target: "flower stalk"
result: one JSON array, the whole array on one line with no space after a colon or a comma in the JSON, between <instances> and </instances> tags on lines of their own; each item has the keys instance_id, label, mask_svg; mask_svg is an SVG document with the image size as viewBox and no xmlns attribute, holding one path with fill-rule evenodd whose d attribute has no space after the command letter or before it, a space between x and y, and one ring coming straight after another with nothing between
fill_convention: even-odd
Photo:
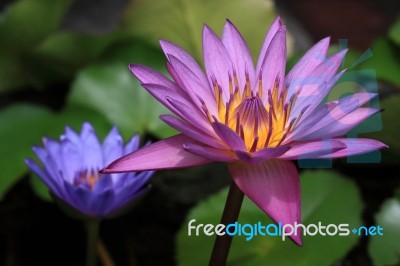
<instances>
[{"instance_id":1,"label":"flower stalk","mask_svg":"<svg viewBox=\"0 0 400 266\"><path fill-rule=\"evenodd\" d=\"M97 241L98 243L99 232L100 220L96 219L89 219L86 221L87 239L86 262L86 266L96 266L97 264Z\"/></svg>"},{"instance_id":2,"label":"flower stalk","mask_svg":"<svg viewBox=\"0 0 400 266\"><path fill-rule=\"evenodd\" d=\"M239 216L240 211L244 196L244 194L232 180L230 187L224 209L221 220L221 224L227 225L236 222ZM232 236L225 234L221 236L217 235L212 252L209 265L211 266L226 265L227 260L232 240Z\"/></svg>"}]
</instances>

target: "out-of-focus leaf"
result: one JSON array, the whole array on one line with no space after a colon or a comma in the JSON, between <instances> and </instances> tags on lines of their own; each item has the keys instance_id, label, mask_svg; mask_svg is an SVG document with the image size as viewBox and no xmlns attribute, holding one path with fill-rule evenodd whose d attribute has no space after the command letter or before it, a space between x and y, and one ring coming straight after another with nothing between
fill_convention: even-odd
<instances>
[{"instance_id":1,"label":"out-of-focus leaf","mask_svg":"<svg viewBox=\"0 0 400 266\"><path fill-rule=\"evenodd\" d=\"M381 101L381 107L385 110L381 113L383 128L383 130L373 133L368 133L367 137L379 140L388 145L390 148L382 151L383 157L383 161L386 162L398 163L400 154L400 140L398 137L400 125L400 120L398 119L398 115L400 111L400 95L393 95Z\"/></svg>"},{"instance_id":2,"label":"out-of-focus leaf","mask_svg":"<svg viewBox=\"0 0 400 266\"><path fill-rule=\"evenodd\" d=\"M388 265L398 265L400 262L400 247L399 243L400 235L400 199L393 198L388 200L383 204L381 209L376 216L376 223L383 228L383 236L377 236L371 237L369 247L369 251L373 260L375 265L379 266Z\"/></svg>"},{"instance_id":3,"label":"out-of-focus leaf","mask_svg":"<svg viewBox=\"0 0 400 266\"><path fill-rule=\"evenodd\" d=\"M360 69L366 69L368 68L376 70L378 79L380 79L392 83L396 84L400 84L400 57L396 46L388 40L384 38L376 40L373 44L371 48L373 55L370 59L366 60L364 63L360 64Z\"/></svg>"},{"instance_id":4,"label":"out-of-focus leaf","mask_svg":"<svg viewBox=\"0 0 400 266\"><path fill-rule=\"evenodd\" d=\"M103 114L110 122L119 126L123 135L126 136L135 133L140 133L149 132L159 137L164 137L172 135L174 131L159 119L159 115L169 112L144 89L140 85L138 81L129 71L127 62L138 63L146 61L146 65L160 70L164 68L164 60L159 51L149 48L139 43L132 43L125 46L126 49L121 48L123 52L109 54L106 62L99 64L90 66L81 71L72 86L72 91L69 97L69 102L89 107ZM154 60L158 58L161 60Z\"/></svg>"},{"instance_id":5,"label":"out-of-focus leaf","mask_svg":"<svg viewBox=\"0 0 400 266\"><path fill-rule=\"evenodd\" d=\"M357 237L350 232L350 236L304 236L304 246L300 248L289 240L282 241L280 237L262 236L256 235L251 241L246 241L243 235L234 237L227 265L303 265L312 266L331 265L346 254L354 245L357 241ZM302 223L306 225L320 222L324 225L335 224L349 224L348 230L360 226L361 222L362 203L356 185L351 181L334 172L318 170L320 171L306 171L301 175L302 197ZM180 265L207 265L215 236L209 238L203 234L199 236L188 236L188 229L187 222L196 218L194 225L201 224L218 224L228 191L224 190L200 204L192 210L178 236L178 261ZM255 224L259 222L266 225L272 222L260 209L245 197L239 219L239 223Z\"/></svg>"},{"instance_id":6,"label":"out-of-focus leaf","mask_svg":"<svg viewBox=\"0 0 400 266\"><path fill-rule=\"evenodd\" d=\"M398 17L398 18L394 24L392 26L389 31L389 37L400 46L400 17Z\"/></svg>"},{"instance_id":7,"label":"out-of-focus leaf","mask_svg":"<svg viewBox=\"0 0 400 266\"><path fill-rule=\"evenodd\" d=\"M203 24L206 23L218 33L221 33L226 18L231 20L240 30L247 42L252 52L253 56L257 56L267 29L275 17L275 10L273 1L269 0L253 0L249 1L235 0L222 0L218 1L208 0L177 0L169 1L163 0L159 1L135 0L131 3L126 13L124 24L125 28L138 36L141 36L154 43L160 38L166 39L180 45L188 51L198 59L202 58L201 56L202 46L201 35Z\"/></svg>"},{"instance_id":8,"label":"out-of-focus leaf","mask_svg":"<svg viewBox=\"0 0 400 266\"><path fill-rule=\"evenodd\" d=\"M107 35L93 36L72 32L60 32L50 36L41 43L40 44L35 51L37 55L53 62L54 67L64 68L68 67L73 69L82 65L94 59L98 56L112 43L121 37L120 33L109 34ZM59 70L63 72L63 69Z\"/></svg>"},{"instance_id":9,"label":"out-of-focus leaf","mask_svg":"<svg viewBox=\"0 0 400 266\"><path fill-rule=\"evenodd\" d=\"M52 201L52 198L50 194L49 190L45 184L41 181L39 177L32 173L30 181L31 182L31 186L34 192L37 196L43 200L48 201Z\"/></svg>"},{"instance_id":10,"label":"out-of-focus leaf","mask_svg":"<svg viewBox=\"0 0 400 266\"><path fill-rule=\"evenodd\" d=\"M22 85L26 83L26 76L22 74L23 72L23 65L20 59L17 55L10 53L6 50L0 48L0 93L6 91L10 88L14 88Z\"/></svg>"},{"instance_id":11,"label":"out-of-focus leaf","mask_svg":"<svg viewBox=\"0 0 400 266\"><path fill-rule=\"evenodd\" d=\"M22 175L28 171L24 163L26 157L35 157L30 148L34 145L42 145L41 140L43 136L58 138L64 130L65 125L69 125L74 129L79 130L83 122L87 121L91 122L101 136L105 136L105 128L110 129L110 126L103 118L93 111L80 107L72 107L59 114L55 114L44 108L31 105L23 105L22 104L12 106L0 111L0 159L1 157L0 166L2 170L0 176L0 198Z\"/></svg>"},{"instance_id":12,"label":"out-of-focus leaf","mask_svg":"<svg viewBox=\"0 0 400 266\"><path fill-rule=\"evenodd\" d=\"M71 0L19 0L7 8L2 15L0 22L0 36L1 44L0 46L3 50L6 46L9 50L29 49L35 45L45 37L56 30L63 14L68 5Z\"/></svg>"}]
</instances>

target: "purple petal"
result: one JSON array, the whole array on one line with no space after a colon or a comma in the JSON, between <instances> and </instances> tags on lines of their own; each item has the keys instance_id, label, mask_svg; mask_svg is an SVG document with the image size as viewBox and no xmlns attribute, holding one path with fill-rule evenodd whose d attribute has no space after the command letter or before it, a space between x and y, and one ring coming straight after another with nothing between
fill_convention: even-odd
<instances>
[{"instance_id":1,"label":"purple petal","mask_svg":"<svg viewBox=\"0 0 400 266\"><path fill-rule=\"evenodd\" d=\"M87 122L83 124L81 134L82 145L80 148L85 156L83 156L83 163L86 169L93 170L97 171L104 166L103 159L103 153L101 145L93 127ZM64 160L68 160L68 157L64 157Z\"/></svg>"},{"instance_id":2,"label":"purple petal","mask_svg":"<svg viewBox=\"0 0 400 266\"><path fill-rule=\"evenodd\" d=\"M208 83L207 78L204 73L203 71L198 64L193 58L192 56L187 53L187 52L177 45L169 42L165 40L160 40L161 47L164 52L166 56L171 55L175 57L190 69L194 74L200 81L204 87L204 88L208 87Z\"/></svg>"},{"instance_id":3,"label":"purple petal","mask_svg":"<svg viewBox=\"0 0 400 266\"><path fill-rule=\"evenodd\" d=\"M294 85L300 81L307 77L312 70L326 59L326 55L329 47L330 37L328 37L323 39L316 44L307 51L303 56L296 64L288 74L286 77L286 83L289 89L296 87L292 85ZM289 99L291 94L289 93Z\"/></svg>"},{"instance_id":4,"label":"purple petal","mask_svg":"<svg viewBox=\"0 0 400 266\"><path fill-rule=\"evenodd\" d=\"M105 139L102 146L103 155L104 161L104 165L106 165L110 163L114 160L122 156L123 154L123 140L119 132L117 127L113 127Z\"/></svg>"},{"instance_id":5,"label":"purple petal","mask_svg":"<svg viewBox=\"0 0 400 266\"><path fill-rule=\"evenodd\" d=\"M221 41L215 33L206 25L205 25L203 29L203 49L204 63L209 83L211 88L215 88L214 83L215 80L222 89L224 101L228 101L229 97L229 76L233 75L232 63L230 59L229 55L225 47Z\"/></svg>"},{"instance_id":6,"label":"purple petal","mask_svg":"<svg viewBox=\"0 0 400 266\"><path fill-rule=\"evenodd\" d=\"M213 161L226 162L233 162L238 160L238 159L232 151L224 149L218 149L210 147L203 145L199 145L191 143L188 143L183 145L184 149L199 156L206 158Z\"/></svg>"},{"instance_id":7,"label":"purple petal","mask_svg":"<svg viewBox=\"0 0 400 266\"><path fill-rule=\"evenodd\" d=\"M35 162L34 160L30 159L26 159L25 162L26 165L42 180L47 187L57 195L61 195L62 193L62 189L60 186L59 182L51 176Z\"/></svg>"},{"instance_id":8,"label":"purple petal","mask_svg":"<svg viewBox=\"0 0 400 266\"><path fill-rule=\"evenodd\" d=\"M309 112L313 111L326 96L335 84L339 78L343 75L344 71L341 72L336 75L335 74L342 62L347 51L347 48L333 55L325 60L320 64L312 71L296 86L300 91L297 91L298 95L295 105L291 113L291 119L297 116L302 109L306 106L311 106L308 111Z\"/></svg>"},{"instance_id":9,"label":"purple petal","mask_svg":"<svg viewBox=\"0 0 400 266\"><path fill-rule=\"evenodd\" d=\"M300 223L300 184L297 170L292 162L272 159L266 161L261 164L249 164L241 162L237 162L229 165L229 169L235 182L242 191L257 205L273 219L276 223L289 224ZM301 230L298 230L295 235L290 236L297 245L302 245L302 241Z\"/></svg>"},{"instance_id":10,"label":"purple petal","mask_svg":"<svg viewBox=\"0 0 400 266\"><path fill-rule=\"evenodd\" d=\"M255 86L255 73L253 61L248 47L246 43L240 33L234 25L228 20L225 25L222 36L222 41L226 49L229 54L231 59L238 78L240 91L243 91L246 85L246 74L248 75L250 84L252 88Z\"/></svg>"},{"instance_id":11,"label":"purple petal","mask_svg":"<svg viewBox=\"0 0 400 266\"><path fill-rule=\"evenodd\" d=\"M302 122L293 132L296 140L303 140L323 138L331 138L324 136L325 132L341 122L339 121L350 114L358 108L366 103L376 96L376 94L370 93L356 93L333 102L329 102L320 108L314 111L312 117L311 115L306 118ZM371 115L373 114L375 109L371 109Z\"/></svg>"},{"instance_id":12,"label":"purple petal","mask_svg":"<svg viewBox=\"0 0 400 266\"><path fill-rule=\"evenodd\" d=\"M248 163L261 163L269 159L276 158L280 156L284 153L290 149L290 146L278 146L280 147L266 148L265 148L256 152L251 154L251 153L240 151L236 151L237 156L242 160Z\"/></svg>"},{"instance_id":13,"label":"purple petal","mask_svg":"<svg viewBox=\"0 0 400 266\"><path fill-rule=\"evenodd\" d=\"M345 145L345 148L330 154L326 154L319 157L320 158L336 158L362 154L381 149L386 148L388 148L388 146L381 142L376 140L370 139L366 139L360 138L356 139L348 138L337 138L336 141L339 141Z\"/></svg>"},{"instance_id":14,"label":"purple petal","mask_svg":"<svg viewBox=\"0 0 400 266\"><path fill-rule=\"evenodd\" d=\"M285 153L278 158L282 159L289 160L310 159L313 158L317 158L323 155L332 153L340 150L346 147L342 142L335 140L316 140L318 141L313 141L298 143L293 143L291 148Z\"/></svg>"},{"instance_id":15,"label":"purple petal","mask_svg":"<svg viewBox=\"0 0 400 266\"><path fill-rule=\"evenodd\" d=\"M134 64L130 64L129 67L130 70L137 79L142 83L147 83L161 85L169 88L173 91L177 91L177 89L174 83L162 74L159 72L148 67L142 65Z\"/></svg>"},{"instance_id":16,"label":"purple petal","mask_svg":"<svg viewBox=\"0 0 400 266\"><path fill-rule=\"evenodd\" d=\"M279 92L282 92L284 84L285 71L286 63L286 29L284 25L280 28L271 42L266 53L263 63L261 66L260 73L256 73L257 78L261 77L262 81L263 92L262 97L264 104L268 102L268 95L270 91L274 88L275 84L279 87ZM253 89L257 90L258 86ZM278 82L278 84L275 83Z\"/></svg>"},{"instance_id":17,"label":"purple petal","mask_svg":"<svg viewBox=\"0 0 400 266\"><path fill-rule=\"evenodd\" d=\"M275 36L278 31L281 27L282 26L282 22L280 17L278 17L272 24L265 38L261 49L259 55L255 74L257 75L260 73L261 67L262 66L268 49L272 40Z\"/></svg>"},{"instance_id":18,"label":"purple petal","mask_svg":"<svg viewBox=\"0 0 400 266\"><path fill-rule=\"evenodd\" d=\"M324 137L325 138L332 138L345 135L347 133L352 129L373 115L379 112L379 109L371 108L359 108L351 113L325 127L322 127L314 132L306 136L304 139L312 139Z\"/></svg>"},{"instance_id":19,"label":"purple petal","mask_svg":"<svg viewBox=\"0 0 400 266\"><path fill-rule=\"evenodd\" d=\"M183 143L191 143L194 141L181 134L174 136L149 145L137 151L118 159L105 168L100 171L103 173L108 173L127 172L138 171L181 168L206 164L212 161L198 156L197 156L183 149Z\"/></svg>"},{"instance_id":20,"label":"purple petal","mask_svg":"<svg viewBox=\"0 0 400 266\"><path fill-rule=\"evenodd\" d=\"M197 109L178 100L168 97L167 96L167 101L179 112L177 113L176 113L181 119L185 121L189 124L198 129L204 131L211 131L212 129L209 121L205 114L201 112Z\"/></svg>"},{"instance_id":21,"label":"purple petal","mask_svg":"<svg viewBox=\"0 0 400 266\"><path fill-rule=\"evenodd\" d=\"M212 126L215 132L218 136L231 150L236 151L246 151L245 143L244 142L242 138L234 132L234 131L224 124L218 122L214 122L213 121Z\"/></svg>"},{"instance_id":22,"label":"purple petal","mask_svg":"<svg viewBox=\"0 0 400 266\"><path fill-rule=\"evenodd\" d=\"M88 169L84 162L83 157L86 157L82 154L84 151L81 146L77 146L68 139L62 140L62 161L63 165L60 171L63 175L63 179L68 180L66 181L72 182L75 177L77 173L83 170ZM89 169L97 171L97 169Z\"/></svg>"},{"instance_id":23,"label":"purple petal","mask_svg":"<svg viewBox=\"0 0 400 266\"><path fill-rule=\"evenodd\" d=\"M127 143L124 148L123 155L136 151L139 147L140 137L139 135L134 135ZM114 158L114 160L116 159L118 158Z\"/></svg>"},{"instance_id":24,"label":"purple petal","mask_svg":"<svg viewBox=\"0 0 400 266\"><path fill-rule=\"evenodd\" d=\"M209 86L203 84L199 78L193 73L191 69L190 69L175 57L169 54L169 61L176 74L192 101L194 103L199 107L203 101L207 104L207 109L210 111L211 115L215 115L219 113L218 112L216 104L215 97L211 90ZM202 102L199 100L202 99Z\"/></svg>"},{"instance_id":25,"label":"purple petal","mask_svg":"<svg viewBox=\"0 0 400 266\"><path fill-rule=\"evenodd\" d=\"M80 212L90 216L94 216L93 212L90 210L89 205L92 198L92 192L88 188L84 187L81 186L77 187L68 182L69 181L64 180L64 185L66 193L61 197L59 198L64 201Z\"/></svg>"},{"instance_id":26,"label":"purple petal","mask_svg":"<svg viewBox=\"0 0 400 266\"><path fill-rule=\"evenodd\" d=\"M149 83L143 83L142 86L155 98L166 107L174 113L178 115L182 115L181 114L177 109L173 107L169 101L166 99L169 97L173 97L173 98L178 100L181 102L185 102L187 106L188 105L191 106L192 104L187 100L179 94L178 94L170 88L162 85Z\"/></svg>"},{"instance_id":27,"label":"purple petal","mask_svg":"<svg viewBox=\"0 0 400 266\"><path fill-rule=\"evenodd\" d=\"M224 148L224 145L219 142L214 136L210 136L210 132L208 132L200 131L190 126L190 125L183 121L171 115L161 115L160 118L162 120L169 125L177 130L181 132L185 135L191 138L210 146L217 148Z\"/></svg>"},{"instance_id":28,"label":"purple petal","mask_svg":"<svg viewBox=\"0 0 400 266\"><path fill-rule=\"evenodd\" d=\"M42 163L50 177L57 181L62 181L62 176L61 178L60 173L61 169L59 167L60 162L58 161L56 162L53 157L50 156L47 149L41 147L37 147L35 146L31 148Z\"/></svg>"},{"instance_id":29,"label":"purple petal","mask_svg":"<svg viewBox=\"0 0 400 266\"><path fill-rule=\"evenodd\" d=\"M112 208L117 197L114 190L110 189L104 191L99 194L91 193L93 194L88 207L88 211L97 217L103 217L108 215L113 209L114 208Z\"/></svg>"},{"instance_id":30,"label":"purple petal","mask_svg":"<svg viewBox=\"0 0 400 266\"><path fill-rule=\"evenodd\" d=\"M191 101L186 92L184 91L178 86L173 82L157 71L142 65L130 64L129 68L131 71L142 84L143 87L147 89L152 96L162 103L169 109L169 104L165 101L165 96L168 95L177 99L181 101L189 102ZM158 85L162 89L156 90L149 90L150 89L143 85L150 84ZM158 86L153 86L156 88Z\"/></svg>"},{"instance_id":31,"label":"purple petal","mask_svg":"<svg viewBox=\"0 0 400 266\"><path fill-rule=\"evenodd\" d=\"M111 176L112 175L101 175L100 174L99 179L95 184L93 188L93 193L99 194L104 192L106 190L112 188L113 184L113 180Z\"/></svg>"}]
</instances>

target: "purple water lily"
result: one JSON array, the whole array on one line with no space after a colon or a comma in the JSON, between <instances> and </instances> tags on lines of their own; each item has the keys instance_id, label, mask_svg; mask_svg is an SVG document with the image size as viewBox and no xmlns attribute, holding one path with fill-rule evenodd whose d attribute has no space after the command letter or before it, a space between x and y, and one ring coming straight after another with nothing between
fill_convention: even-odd
<instances>
[{"instance_id":1,"label":"purple water lily","mask_svg":"<svg viewBox=\"0 0 400 266\"><path fill-rule=\"evenodd\" d=\"M153 172L149 171L140 173L112 174L98 174L100 169L117 158L137 150L139 145L139 136L134 136L124 147L123 140L116 127L111 130L101 145L92 126L88 123L84 123L80 135L67 127L59 142L48 138L43 139L44 147L33 147L34 152L45 167L40 167L34 160L30 159L25 160L28 167L37 174L55 196L85 215L91 217L102 218L114 213L128 203L142 192Z\"/></svg>"},{"instance_id":2,"label":"purple water lily","mask_svg":"<svg viewBox=\"0 0 400 266\"><path fill-rule=\"evenodd\" d=\"M326 56L330 38L323 39L311 48L285 77L286 57L286 29L279 18L272 25L264 41L255 68L247 44L230 20L225 25L221 39L206 25L203 30L203 49L205 73L191 56L176 45L161 39L161 46L167 58L167 68L173 80L156 71L141 65L130 65L130 70L148 91L152 95L176 115L162 115L161 120L182 133L155 143L117 160L101 171L106 173L178 168L200 165L216 161L227 163L234 181L243 192L275 221L285 224L300 223L300 186L298 172L291 160L314 158L337 158L369 152L387 146L378 141L369 139L352 139L340 137L380 110L363 106L376 94L358 93L325 104L323 100L345 71L337 72L347 50L341 51L329 57ZM301 233L291 237L298 244L302 244Z\"/></svg>"}]
</instances>

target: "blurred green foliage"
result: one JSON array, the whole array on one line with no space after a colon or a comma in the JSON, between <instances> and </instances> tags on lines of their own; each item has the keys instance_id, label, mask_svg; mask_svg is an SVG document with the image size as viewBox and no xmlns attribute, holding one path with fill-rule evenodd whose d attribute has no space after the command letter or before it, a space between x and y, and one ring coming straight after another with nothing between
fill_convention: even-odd
<instances>
[{"instance_id":1,"label":"blurred green foliage","mask_svg":"<svg viewBox=\"0 0 400 266\"><path fill-rule=\"evenodd\" d=\"M384 237L376 237L372 238L369 244L369 251L372 258L376 266L391 265L400 265L400 247L399 243L400 235L400 190L398 190L398 196L394 198L388 200L381 206L381 210L376 214L376 223L384 228Z\"/></svg>"},{"instance_id":2,"label":"blurred green foliage","mask_svg":"<svg viewBox=\"0 0 400 266\"><path fill-rule=\"evenodd\" d=\"M123 27L137 36L142 37L154 44L157 44L159 38L167 39L180 45L190 53L198 60L202 60L202 28L205 22L208 25L218 34L222 33L222 29L226 19L230 19L239 29L248 43L251 52L255 59L258 55L263 39L267 30L267 25L270 25L276 16L272 1L258 0L249 1L235 0L174 0L170 1L164 0L158 1L134 0L128 8L127 12L130 16L125 16Z\"/></svg>"},{"instance_id":3,"label":"blurred green foliage","mask_svg":"<svg viewBox=\"0 0 400 266\"><path fill-rule=\"evenodd\" d=\"M158 46L158 39L163 38L179 44L202 62L201 28L206 23L219 34L227 17L239 28L247 42L254 57L257 56L268 25L275 19L276 13L272 1L258 0L249 1L235 0L174 0L168 1L132 0L122 16L119 27L113 31L103 35L91 35L59 28L72 0L14 0L0 13L0 97L16 93L20 90L31 92L67 89L66 102L61 104L56 112L45 106L31 103L2 101L4 105L0 112L0 201L10 188L29 172L23 161L27 157L35 157L30 146L41 145L42 136L58 138L67 124L78 131L85 120L93 124L100 138L104 138L112 125L118 125L125 139L136 133L149 134L159 139L172 135L174 131L159 120L158 115L168 112L146 92L128 70L128 63L141 63L165 73L165 59ZM355 244L358 239L353 236L342 238L305 237L305 247L299 249L292 242L260 237L247 243L242 237L234 239L230 260L230 265L323 265L332 264L346 254ZM374 69L380 82L395 87L390 96L382 100L381 105L385 110L382 114L383 130L367 136L383 141L390 146L390 151L384 151L384 162L399 163L400 143L398 139L399 122L400 48L400 18L389 31L388 35L376 40L370 49L374 56L363 62L363 56L351 48L343 66L353 70ZM360 214L363 207L354 183L333 172L319 171L302 173L302 184L303 224L321 221L327 223L349 223L356 226L361 224ZM399 230L398 215L399 199L388 199L375 219L390 232L385 237L372 239L369 247L372 258L377 265L394 263ZM206 265L212 246L213 238L197 237L188 238L183 227L178 238L178 261L183 265ZM193 217L204 223L218 223L226 194L224 191L201 204L191 212L188 218ZM245 200L240 219L242 223L260 221L271 222L251 201ZM32 176L31 182L33 190L43 199L50 199L46 188L37 177ZM355 87L346 87L346 91L340 90L328 97L337 98L345 93L357 91ZM288 70L298 60L299 53L288 60ZM384 245L394 247L389 249L383 249ZM333 47L331 52L338 49ZM315 252L316 245L319 251Z\"/></svg>"},{"instance_id":4,"label":"blurred green foliage","mask_svg":"<svg viewBox=\"0 0 400 266\"><path fill-rule=\"evenodd\" d=\"M351 234L345 237L338 236L304 236L304 246L300 248L289 240L282 241L280 237L256 236L251 241L246 241L244 236L234 236L228 261L228 265L297 265L312 266L331 265L345 255L357 242L357 236ZM320 222L324 225L346 223L350 224L350 229L361 225L362 202L356 185L351 181L332 171L305 171L300 176L302 195L302 223L306 225ZM194 225L210 223L214 225L218 225L228 190L224 190L202 202L190 212L178 235L178 250L177 259L180 265L207 265L215 236L205 236L204 234L188 236L187 222L196 218ZM246 223L253 224L260 222L265 225L273 222L264 212L246 197L243 203L238 222L242 224ZM318 246L318 252L315 251Z\"/></svg>"}]
</instances>

